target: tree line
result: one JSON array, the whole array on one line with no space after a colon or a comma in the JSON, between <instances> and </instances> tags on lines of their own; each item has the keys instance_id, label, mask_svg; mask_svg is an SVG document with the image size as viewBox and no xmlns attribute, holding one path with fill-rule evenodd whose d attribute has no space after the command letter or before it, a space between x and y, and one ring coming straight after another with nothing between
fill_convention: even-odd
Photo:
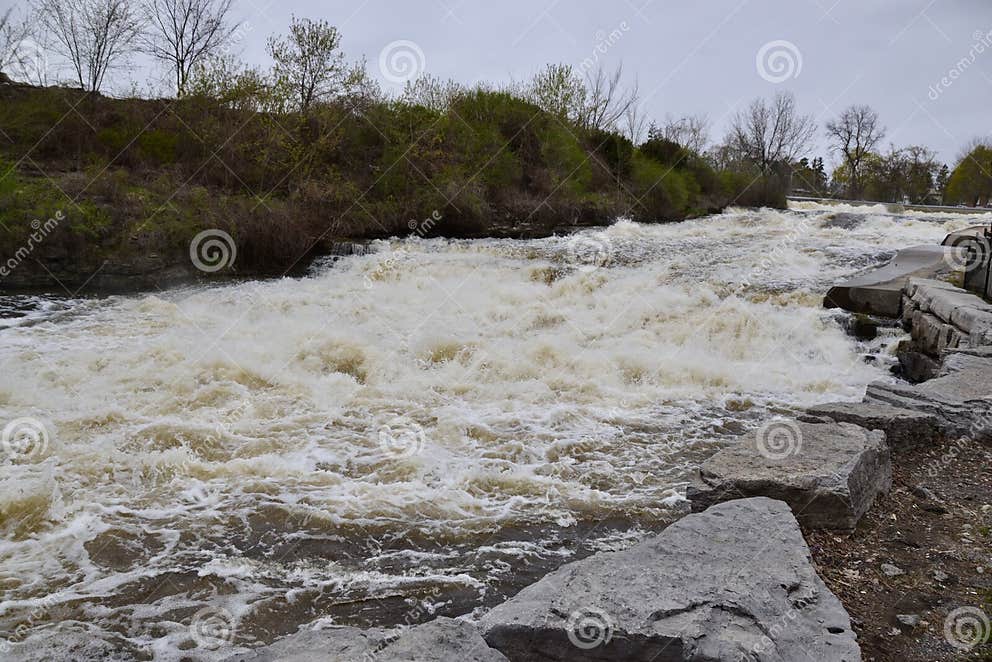
<instances>
[{"instance_id":1,"label":"tree line","mask_svg":"<svg viewBox=\"0 0 992 662\"><path fill-rule=\"evenodd\" d=\"M832 173L827 172L823 158L806 156L820 129L814 115L800 113L793 95L782 92L770 100L757 99L745 110L736 114L723 141L707 151L711 161L722 167L732 167L736 164L750 164L762 171L777 173L788 180L790 191L817 196L888 202L909 202L915 204L946 204L985 205L992 194L992 150L987 142L976 140L960 154L953 170L939 160L935 151L923 145L881 148L887 132L876 110L866 105L852 105L824 124L823 133L839 163Z\"/></svg>"}]
</instances>

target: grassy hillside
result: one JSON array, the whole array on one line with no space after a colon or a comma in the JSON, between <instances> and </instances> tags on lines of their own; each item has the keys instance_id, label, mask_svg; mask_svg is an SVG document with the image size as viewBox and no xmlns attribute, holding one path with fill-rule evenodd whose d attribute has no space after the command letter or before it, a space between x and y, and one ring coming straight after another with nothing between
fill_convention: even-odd
<instances>
[{"instance_id":1,"label":"grassy hillside","mask_svg":"<svg viewBox=\"0 0 992 662\"><path fill-rule=\"evenodd\" d=\"M16 286L26 276L49 269L70 281L105 262L131 272L187 261L190 241L199 231L216 228L230 233L237 244L239 274L278 274L299 266L335 242L417 233L450 236L536 236L579 225L606 223L621 215L647 222L671 221L716 211L730 204L782 206L784 197L776 185L744 174L714 171L701 157L660 139L637 147L618 133L581 130L506 92L479 90L461 93L443 113L400 101L326 103L305 114L262 112L248 99L192 97L178 100L113 99L69 89L0 85L0 258L7 261L20 250L17 266L0 283L0 287ZM23 249L34 227L61 211L66 217L26 255ZM424 226L421 219L440 218Z\"/></svg>"}]
</instances>

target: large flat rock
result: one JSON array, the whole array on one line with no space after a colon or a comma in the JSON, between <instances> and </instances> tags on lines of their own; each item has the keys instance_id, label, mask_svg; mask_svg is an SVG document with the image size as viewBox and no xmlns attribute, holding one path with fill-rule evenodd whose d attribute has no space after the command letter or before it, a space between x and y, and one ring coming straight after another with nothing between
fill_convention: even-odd
<instances>
[{"instance_id":1,"label":"large flat rock","mask_svg":"<svg viewBox=\"0 0 992 662\"><path fill-rule=\"evenodd\" d=\"M807 545L787 504L769 499L755 498L724 503L676 522L661 534L622 552L602 553L562 567L485 615L479 624L488 643L503 652L512 662L579 662L596 661L651 662L747 660L755 662L810 660L833 662L861 660L860 651L846 611L813 570Z\"/></svg>"},{"instance_id":2,"label":"large flat rock","mask_svg":"<svg viewBox=\"0 0 992 662\"><path fill-rule=\"evenodd\" d=\"M840 308L852 312L896 318L900 316L903 290L912 277L934 279L952 272L951 264L955 264L955 255L962 250L951 246L924 245L901 250L889 263L869 272L837 284L828 291L823 304L828 308Z\"/></svg>"},{"instance_id":3,"label":"large flat rock","mask_svg":"<svg viewBox=\"0 0 992 662\"><path fill-rule=\"evenodd\" d=\"M986 225L976 225L948 234L945 238L942 244L946 246L959 246L968 244L978 238L983 237L985 232L989 227Z\"/></svg>"},{"instance_id":4,"label":"large flat rock","mask_svg":"<svg viewBox=\"0 0 992 662\"><path fill-rule=\"evenodd\" d=\"M885 382L874 382L868 386L865 401L871 403L880 403L930 414L936 417L943 432L950 436L985 441L992 439L992 347L975 348L950 351L945 354L943 366L937 377L917 385Z\"/></svg>"},{"instance_id":5,"label":"large flat rock","mask_svg":"<svg viewBox=\"0 0 992 662\"><path fill-rule=\"evenodd\" d=\"M834 529L853 529L878 495L890 490L892 477L890 452L882 433L846 423L814 423L798 421L773 421L742 438L740 442L717 453L700 467L698 483L690 485L687 495L695 512L719 502L746 497L763 496L788 502L799 521L808 527Z\"/></svg>"},{"instance_id":6,"label":"large flat rock","mask_svg":"<svg viewBox=\"0 0 992 662\"><path fill-rule=\"evenodd\" d=\"M834 402L807 408L807 416L819 419L829 419L837 422L850 423L871 430L883 431L887 443L892 450L904 450L937 442L943 435L938 417L931 413L898 407L880 402Z\"/></svg>"},{"instance_id":7,"label":"large flat rock","mask_svg":"<svg viewBox=\"0 0 992 662\"><path fill-rule=\"evenodd\" d=\"M501 653L490 648L473 626L465 622L446 618L439 618L434 621L404 630L398 637L388 631L379 629L365 630L349 627L337 627L320 630L309 630L285 638L271 645L246 654L229 657L226 662L358 662L366 660L381 662L507 662Z\"/></svg>"}]
</instances>

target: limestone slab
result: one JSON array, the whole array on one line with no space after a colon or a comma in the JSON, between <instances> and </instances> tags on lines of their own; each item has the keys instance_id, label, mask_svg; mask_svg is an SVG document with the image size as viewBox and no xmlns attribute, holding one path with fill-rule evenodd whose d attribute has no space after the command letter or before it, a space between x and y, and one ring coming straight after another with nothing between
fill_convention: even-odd
<instances>
[{"instance_id":1,"label":"limestone slab","mask_svg":"<svg viewBox=\"0 0 992 662\"><path fill-rule=\"evenodd\" d=\"M801 421L781 421L770 423L744 437L737 443L719 452L701 465L697 482L689 486L687 495L695 512L719 502L737 498L763 496L784 501L791 506L796 516L804 525L816 528L853 529L880 493L886 493L891 486L892 472L890 453L882 432L868 430L849 423L813 423Z\"/></svg>"},{"instance_id":2,"label":"limestone slab","mask_svg":"<svg viewBox=\"0 0 992 662\"><path fill-rule=\"evenodd\" d=\"M482 617L480 626L486 641L513 662L661 662L718 660L852 662L862 658L847 612L816 574L798 524L787 504L762 497L724 503L681 519L659 535L622 552L602 553L560 568Z\"/></svg>"}]
</instances>

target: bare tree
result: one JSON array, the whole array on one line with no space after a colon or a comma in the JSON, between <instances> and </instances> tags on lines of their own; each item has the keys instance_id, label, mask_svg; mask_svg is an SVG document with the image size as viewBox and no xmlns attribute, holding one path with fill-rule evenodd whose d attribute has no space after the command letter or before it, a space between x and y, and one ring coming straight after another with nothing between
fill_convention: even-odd
<instances>
[{"instance_id":1,"label":"bare tree","mask_svg":"<svg viewBox=\"0 0 992 662\"><path fill-rule=\"evenodd\" d=\"M132 50L142 30L142 22L137 12L128 0L40 0L37 7L39 18L43 26L54 35L56 49L67 58L74 71L80 86L86 91L100 91L107 72Z\"/></svg>"},{"instance_id":2,"label":"bare tree","mask_svg":"<svg viewBox=\"0 0 992 662\"><path fill-rule=\"evenodd\" d=\"M464 88L454 80L444 80L429 74L424 74L413 80L406 83L403 94L403 99L412 104L422 106L438 113L446 112L457 97L464 93Z\"/></svg>"},{"instance_id":3,"label":"bare tree","mask_svg":"<svg viewBox=\"0 0 992 662\"><path fill-rule=\"evenodd\" d=\"M648 130L648 117L638 105L634 104L629 107L624 116L624 134L630 141L636 145L640 144Z\"/></svg>"},{"instance_id":4,"label":"bare tree","mask_svg":"<svg viewBox=\"0 0 992 662\"><path fill-rule=\"evenodd\" d=\"M314 103L344 91L355 71L348 66L340 47L341 36L337 28L322 20L298 19L293 16L288 37L271 37L268 42L269 55L276 61L274 71L278 82L287 87L299 111L306 113Z\"/></svg>"},{"instance_id":5,"label":"bare tree","mask_svg":"<svg viewBox=\"0 0 992 662\"><path fill-rule=\"evenodd\" d=\"M832 139L834 149L841 152L849 173L849 196L859 197L863 191L863 166L866 156L872 153L878 144L885 136L885 128L880 125L878 113L867 105L848 107L838 119L828 122L826 126L828 137Z\"/></svg>"},{"instance_id":6,"label":"bare tree","mask_svg":"<svg viewBox=\"0 0 992 662\"><path fill-rule=\"evenodd\" d=\"M561 119L574 123L582 121L586 104L587 91L582 78L576 73L571 65L561 64L550 64L532 78L524 94L543 110Z\"/></svg>"},{"instance_id":7,"label":"bare tree","mask_svg":"<svg viewBox=\"0 0 992 662\"><path fill-rule=\"evenodd\" d=\"M733 120L726 144L743 159L754 164L763 172L768 172L777 164L793 162L809 145L816 131L816 124L812 115L803 115L798 112L794 95L779 92L770 102L763 99L756 99L745 112L738 113Z\"/></svg>"},{"instance_id":8,"label":"bare tree","mask_svg":"<svg viewBox=\"0 0 992 662\"><path fill-rule=\"evenodd\" d=\"M25 41L31 33L31 24L29 18L25 17L19 20L15 17L13 7L0 14L0 73L19 75L25 69L31 65L27 60L33 57L33 53L28 52L23 46Z\"/></svg>"},{"instance_id":9,"label":"bare tree","mask_svg":"<svg viewBox=\"0 0 992 662\"><path fill-rule=\"evenodd\" d=\"M632 106L636 106L639 99L639 92L636 80L628 89L622 84L623 66L621 63L612 73L607 73L602 66L586 74L586 98L580 122L590 129L615 130Z\"/></svg>"},{"instance_id":10,"label":"bare tree","mask_svg":"<svg viewBox=\"0 0 992 662\"><path fill-rule=\"evenodd\" d=\"M704 152L709 142L709 119L703 115L689 115L677 118L666 116L664 123L659 127L655 127L654 135L675 143L684 148L699 154Z\"/></svg>"},{"instance_id":11,"label":"bare tree","mask_svg":"<svg viewBox=\"0 0 992 662\"><path fill-rule=\"evenodd\" d=\"M144 9L150 28L143 40L144 50L153 57L164 63L173 71L177 97L182 97L186 95L191 73L198 64L218 52L237 30L239 24L231 24L228 19L233 0L146 0Z\"/></svg>"}]
</instances>

